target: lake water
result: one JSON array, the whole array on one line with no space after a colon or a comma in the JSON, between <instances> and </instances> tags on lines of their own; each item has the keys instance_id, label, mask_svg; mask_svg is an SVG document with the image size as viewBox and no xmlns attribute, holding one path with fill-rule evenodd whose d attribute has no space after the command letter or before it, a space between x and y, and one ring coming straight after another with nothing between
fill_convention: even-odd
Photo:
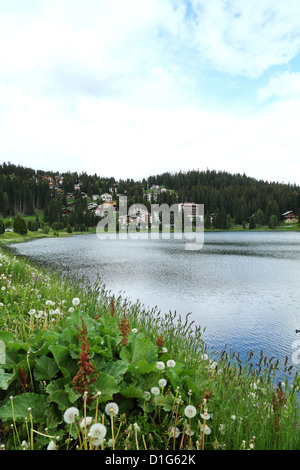
<instances>
[{"instance_id":1,"label":"lake water","mask_svg":"<svg viewBox=\"0 0 300 470\"><path fill-rule=\"evenodd\" d=\"M133 301L139 300L148 308L156 307L162 312L175 311L183 317L190 312L189 320L205 329L204 338L209 347L221 352L225 346L240 353L242 359L250 350L259 355L261 350L269 358L274 356L283 362L288 355L290 365L294 364L294 370L300 370L300 335L294 331L300 328L300 233L294 232L205 232L203 249L196 251L185 251L185 240L99 240L96 235L83 235L66 238L41 239L22 244L13 245L17 252L52 267L59 267L62 272L78 273L93 281L99 276L109 290L116 295L121 293Z\"/></svg>"}]
</instances>

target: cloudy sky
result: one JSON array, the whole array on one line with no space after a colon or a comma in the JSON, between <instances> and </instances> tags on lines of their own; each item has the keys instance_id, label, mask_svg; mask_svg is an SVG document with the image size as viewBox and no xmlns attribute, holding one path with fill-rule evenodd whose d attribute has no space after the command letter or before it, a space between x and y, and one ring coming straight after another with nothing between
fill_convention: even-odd
<instances>
[{"instance_id":1,"label":"cloudy sky","mask_svg":"<svg viewBox=\"0 0 300 470\"><path fill-rule=\"evenodd\" d=\"M259 179L300 184L300 0L17 0L0 0L0 160L42 170L75 171L124 179L128 178L139 179L167 171L174 172L195 169L245 173Z\"/></svg>"}]
</instances>

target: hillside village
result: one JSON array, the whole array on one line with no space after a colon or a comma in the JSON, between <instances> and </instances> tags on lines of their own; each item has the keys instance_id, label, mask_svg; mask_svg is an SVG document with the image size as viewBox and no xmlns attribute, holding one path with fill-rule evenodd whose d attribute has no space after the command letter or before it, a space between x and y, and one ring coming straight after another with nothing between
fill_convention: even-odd
<instances>
[{"instance_id":1,"label":"hillside village","mask_svg":"<svg viewBox=\"0 0 300 470\"><path fill-rule=\"evenodd\" d=\"M144 227L157 224L161 226L163 216L153 210L155 205L161 208L164 203L168 208L174 207L194 223L198 217L200 204L204 209L204 229L229 229L233 226L252 229L256 227L267 226L275 229L279 224L294 225L299 221L300 203L300 188L295 185L257 180L245 175L220 172L213 170L166 173L149 177L137 182L132 179L123 180L84 173L71 172L63 173L39 170L3 163L0 167L0 215L8 229L11 225L11 220L18 214L22 216L36 217L39 224L46 225L58 231L70 226L76 230L85 231L94 226L107 214L108 209L116 215L117 228L135 224ZM170 227L176 222L175 213L171 212ZM126 207L121 203L124 199L126 200Z\"/></svg>"},{"instance_id":2,"label":"hillside village","mask_svg":"<svg viewBox=\"0 0 300 470\"><path fill-rule=\"evenodd\" d=\"M143 190L144 203L135 202L127 208L126 214L119 214L119 199L123 196L127 199L127 192L126 188L122 194L118 192L119 183L116 183L107 190L110 191L99 194L93 194L89 195L81 190L82 185L79 178L74 185L74 191L66 194L67 203L61 210L62 217L70 216L76 205L76 198L81 197L87 201L86 210L97 218L105 217L107 209L109 209L116 213L117 219L120 226L125 226L130 224L134 224L144 226L149 226L152 224L160 224L160 219L158 213L151 210L150 204L155 204L160 202L160 195L169 193L169 190L153 183L150 188ZM64 196L63 185L64 177L59 175L55 176L44 175L44 177L48 182L51 189L55 191L58 198ZM177 202L179 211L183 210L187 217L191 220L200 215L198 204L191 202ZM171 214L171 225L174 220ZM176 202L179 198L175 195Z\"/></svg>"}]
</instances>

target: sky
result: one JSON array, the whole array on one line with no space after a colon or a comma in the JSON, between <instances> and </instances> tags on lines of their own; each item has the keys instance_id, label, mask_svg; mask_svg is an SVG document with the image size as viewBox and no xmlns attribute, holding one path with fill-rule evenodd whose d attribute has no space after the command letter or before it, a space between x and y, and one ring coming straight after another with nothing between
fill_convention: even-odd
<instances>
[{"instance_id":1,"label":"sky","mask_svg":"<svg viewBox=\"0 0 300 470\"><path fill-rule=\"evenodd\" d=\"M16 0L0 0L0 160L39 170L96 174L100 176L139 180L162 173L205 169L245 174L261 180L300 184L300 0Z\"/></svg>"}]
</instances>

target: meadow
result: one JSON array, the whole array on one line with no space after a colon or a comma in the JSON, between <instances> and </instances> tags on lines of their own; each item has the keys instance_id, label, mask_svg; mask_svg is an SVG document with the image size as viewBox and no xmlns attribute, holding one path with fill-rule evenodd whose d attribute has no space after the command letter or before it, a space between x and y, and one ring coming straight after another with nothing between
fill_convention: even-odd
<instances>
[{"instance_id":1,"label":"meadow","mask_svg":"<svg viewBox=\"0 0 300 470\"><path fill-rule=\"evenodd\" d=\"M142 305L111 294L100 281L92 285L78 275L64 277L58 272L45 270L3 248L0 252L0 447L4 450L182 450L300 450L299 417L299 380L297 372L294 379L277 384L275 378L279 360L262 356L255 362L250 350L246 362L242 364L238 352L224 350L209 356L203 337L203 330L191 321L189 315L183 318L171 312L163 314L155 309L148 310ZM290 367L285 373L288 378L291 374Z\"/></svg>"}]
</instances>

